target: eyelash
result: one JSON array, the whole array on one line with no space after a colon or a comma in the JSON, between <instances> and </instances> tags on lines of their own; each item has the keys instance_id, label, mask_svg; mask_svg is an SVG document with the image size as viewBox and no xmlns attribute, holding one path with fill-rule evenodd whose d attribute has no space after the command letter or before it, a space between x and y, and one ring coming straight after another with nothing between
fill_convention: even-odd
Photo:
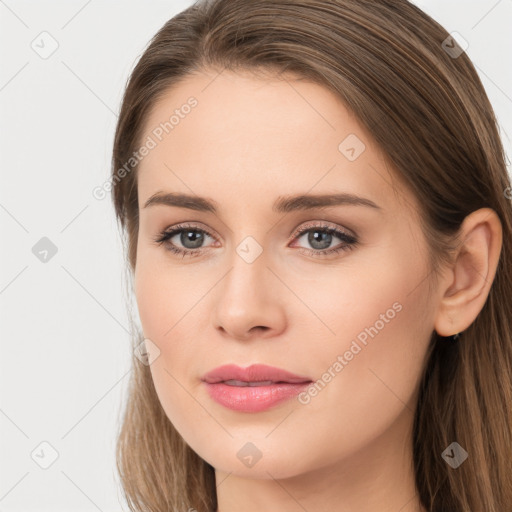
<instances>
[{"instance_id":1,"label":"eyelash","mask_svg":"<svg viewBox=\"0 0 512 512\"><path fill-rule=\"evenodd\" d=\"M324 257L331 254L335 254L354 249L358 245L358 241L355 237L337 229L327 225L321 225L315 224L304 228L294 234L292 240L299 238L303 235L312 231L319 231L325 233L334 235L342 240L343 245L334 248L323 250L309 249L302 247L297 248L300 252L317 257ZM186 230L196 233L203 233L215 239L209 232L192 225L177 225L170 230L163 230L153 241L159 245L166 244L166 250L184 257L189 256L193 257L201 255L204 249L181 249L170 243L170 239Z\"/></svg>"}]
</instances>

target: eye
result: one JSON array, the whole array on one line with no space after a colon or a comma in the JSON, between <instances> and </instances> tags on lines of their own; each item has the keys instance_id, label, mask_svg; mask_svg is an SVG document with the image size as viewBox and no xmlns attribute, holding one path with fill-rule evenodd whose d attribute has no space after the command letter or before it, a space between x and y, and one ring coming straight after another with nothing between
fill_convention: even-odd
<instances>
[{"instance_id":1,"label":"eye","mask_svg":"<svg viewBox=\"0 0 512 512\"><path fill-rule=\"evenodd\" d=\"M302 228L293 234L292 240L306 238L306 242L314 248L299 247L300 252L305 253L309 255L322 257L326 255L337 253L355 248L358 242L356 237L332 226L328 224L322 224L314 223ZM165 244L166 249L173 253L183 257L188 256L199 256L204 252L205 248L203 244L207 238L216 239L209 232L194 225L178 225L169 230L163 230L154 241L159 245ZM331 247L332 242L337 238L341 240L341 244Z\"/></svg>"},{"instance_id":2,"label":"eye","mask_svg":"<svg viewBox=\"0 0 512 512\"><path fill-rule=\"evenodd\" d=\"M299 247L300 251L313 256L322 256L339 253L343 251L354 249L357 245L358 241L356 237L328 224L314 224L303 227L293 235L293 239L298 239L305 238L306 242L313 248L313 250L303 247ZM343 243L331 247L332 243L337 238Z\"/></svg>"},{"instance_id":3,"label":"eye","mask_svg":"<svg viewBox=\"0 0 512 512\"><path fill-rule=\"evenodd\" d=\"M208 237L214 239L208 232L195 226L182 225L178 225L169 230L163 230L154 241L160 245L164 244L168 250L183 257L188 255L195 256L200 255L202 247L201 246L207 236ZM181 248L175 244L177 243L171 240L177 237L177 241L185 248Z\"/></svg>"}]
</instances>

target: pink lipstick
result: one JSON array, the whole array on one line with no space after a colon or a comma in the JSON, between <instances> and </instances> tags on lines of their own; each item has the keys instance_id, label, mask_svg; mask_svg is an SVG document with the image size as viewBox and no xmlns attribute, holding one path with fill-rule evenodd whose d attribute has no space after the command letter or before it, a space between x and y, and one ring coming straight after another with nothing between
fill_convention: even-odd
<instances>
[{"instance_id":1,"label":"pink lipstick","mask_svg":"<svg viewBox=\"0 0 512 512\"><path fill-rule=\"evenodd\" d=\"M230 409L241 412L258 412L266 410L278 404L295 396L305 389L312 381L309 377L299 376L279 368L258 364L244 368L234 365L227 365L216 368L203 376L201 380L205 383L210 397L220 404Z\"/></svg>"}]
</instances>

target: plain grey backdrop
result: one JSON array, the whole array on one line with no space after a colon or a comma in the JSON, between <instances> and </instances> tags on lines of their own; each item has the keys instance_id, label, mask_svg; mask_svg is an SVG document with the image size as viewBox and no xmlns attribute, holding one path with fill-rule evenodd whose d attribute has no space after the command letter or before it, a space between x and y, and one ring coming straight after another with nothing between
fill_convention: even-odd
<instances>
[{"instance_id":1,"label":"plain grey backdrop","mask_svg":"<svg viewBox=\"0 0 512 512\"><path fill-rule=\"evenodd\" d=\"M1 166L0 205L1 246L0 297L1 358L0 375L0 512L29 511L128 511L122 499L114 462L115 435L129 377L129 322L125 306L124 257L109 195L97 200L91 192L109 178L112 140L123 88L133 66L154 33L171 17L194 2L190 1L37 1L0 0L0 144ZM512 124L512 69L510 62L512 35L512 0L425 0L414 2L451 32L457 32L468 43L467 52L473 61L495 109L510 163Z\"/></svg>"}]
</instances>

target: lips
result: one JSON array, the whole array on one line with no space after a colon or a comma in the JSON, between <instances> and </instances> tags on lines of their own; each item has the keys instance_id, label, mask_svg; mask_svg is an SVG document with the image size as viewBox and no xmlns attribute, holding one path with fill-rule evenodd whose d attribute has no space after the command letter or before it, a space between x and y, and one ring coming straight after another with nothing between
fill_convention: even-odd
<instances>
[{"instance_id":1,"label":"lips","mask_svg":"<svg viewBox=\"0 0 512 512\"><path fill-rule=\"evenodd\" d=\"M244 368L234 365L227 365L219 367L209 372L203 376L202 380L210 384L223 382L229 385L249 386L266 385L278 383L286 383L297 384L311 382L310 377L299 376L282 369L260 364L257 364Z\"/></svg>"},{"instance_id":2,"label":"lips","mask_svg":"<svg viewBox=\"0 0 512 512\"><path fill-rule=\"evenodd\" d=\"M278 368L258 364L246 368L242 368L235 365L228 365L219 367L209 372L203 376L202 380L206 387L210 397L216 402L225 407L238 412L247 412L254 413L263 411L272 407L283 401L291 399L307 387L313 381L308 377L300 376Z\"/></svg>"}]
</instances>

